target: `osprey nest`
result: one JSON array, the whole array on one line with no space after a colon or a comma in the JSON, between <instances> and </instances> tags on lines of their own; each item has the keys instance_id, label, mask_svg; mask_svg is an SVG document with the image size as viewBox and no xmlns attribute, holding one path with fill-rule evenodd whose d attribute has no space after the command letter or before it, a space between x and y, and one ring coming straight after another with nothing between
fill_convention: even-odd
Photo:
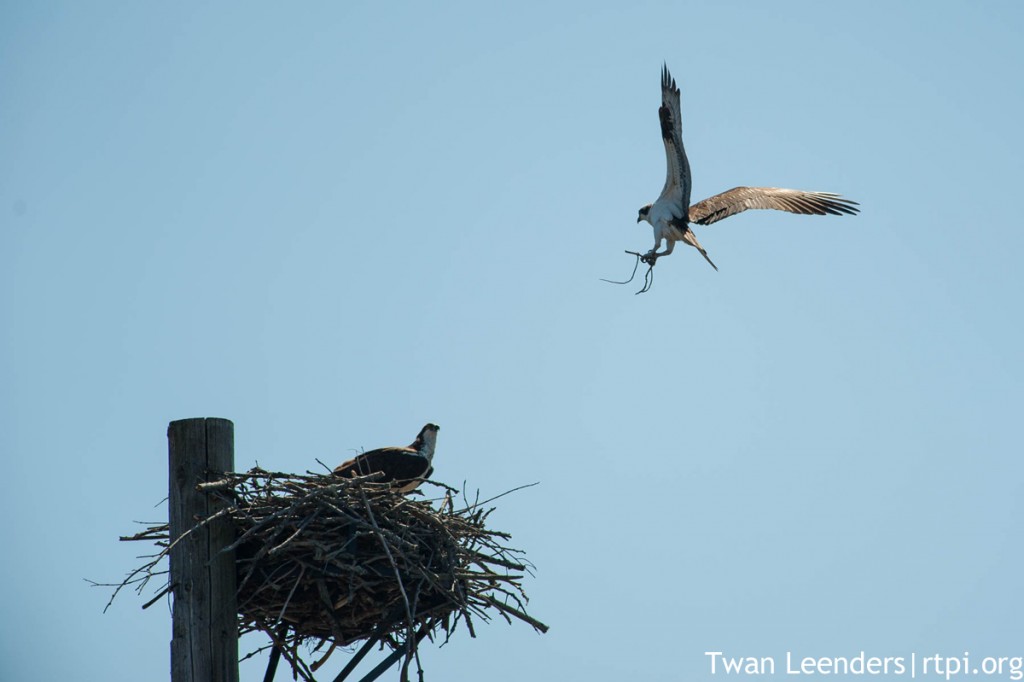
<instances>
[{"instance_id":1,"label":"osprey nest","mask_svg":"<svg viewBox=\"0 0 1024 682\"><path fill-rule=\"evenodd\" d=\"M239 633L262 631L273 641L248 656L272 647L287 659L295 675L307 681L335 647L367 640L365 650L379 642L404 652L407 664L421 638L442 633L446 642L460 621L474 637L474 617L487 622L495 615L522 620L543 633L548 627L528 615L521 580L531 567L522 551L506 546L510 535L486 528L490 500L456 503L452 489L434 483L445 492L436 500L417 500L391 490L387 484L373 483L378 474L351 479L328 475L271 473L257 468L245 473L230 473L198 488L223 500L224 507L209 518L199 520L189 533L221 516L232 518L236 541L226 549L236 551ZM161 564L171 547L168 524L154 524L123 541L155 541L160 550L148 563L132 571L113 593L131 584L141 595L150 579L166 573ZM297 650L303 643L314 653L327 646L316 663L306 663ZM143 607L151 605L170 590L167 586Z\"/></svg>"}]
</instances>

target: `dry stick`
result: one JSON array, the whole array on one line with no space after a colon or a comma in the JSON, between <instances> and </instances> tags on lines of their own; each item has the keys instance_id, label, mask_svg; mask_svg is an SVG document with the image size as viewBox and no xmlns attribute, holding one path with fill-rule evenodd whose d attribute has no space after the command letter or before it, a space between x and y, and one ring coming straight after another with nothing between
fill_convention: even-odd
<instances>
[{"instance_id":1,"label":"dry stick","mask_svg":"<svg viewBox=\"0 0 1024 682\"><path fill-rule=\"evenodd\" d=\"M481 581L494 582L498 581L517 582L523 578L523 575L509 574L504 575L495 573L489 571L484 573L480 572L467 571L454 573L454 577L459 579L468 580L478 579Z\"/></svg>"},{"instance_id":2,"label":"dry stick","mask_svg":"<svg viewBox=\"0 0 1024 682\"><path fill-rule=\"evenodd\" d=\"M379 677L385 672L398 660L405 654L400 647L391 653L391 654L359 681L362 682L371 682ZM414 649L433 627L433 623L424 623L414 638L413 645Z\"/></svg>"},{"instance_id":3,"label":"dry stick","mask_svg":"<svg viewBox=\"0 0 1024 682\"><path fill-rule=\"evenodd\" d=\"M167 572L153 572L152 570L164 557L168 556L171 549L187 536L217 518L229 513L230 509L222 509L181 534L175 541L168 544L150 562L132 571L127 578L118 585L104 609L104 613L108 609L121 589L134 582L142 582L138 589L139 594L154 575ZM120 539L127 541L148 539L140 534L135 536ZM142 607L146 608L158 599L161 594ZM142 577L134 580L135 576L145 573ZM165 523L161 528L170 528ZM228 552L229 547L224 550Z\"/></svg>"},{"instance_id":4,"label":"dry stick","mask_svg":"<svg viewBox=\"0 0 1024 682\"><path fill-rule=\"evenodd\" d=\"M121 590L131 584L138 582L142 583L138 590L140 594L145 587L152 575L151 569L154 568L160 559L158 558L141 567L137 568L130 572L126 578L119 584L116 587L108 602L104 608L103 613L106 613ZM101 587L109 587L113 584L100 583L86 579L92 586ZM135 576L145 573L142 577L136 578Z\"/></svg>"},{"instance_id":5,"label":"dry stick","mask_svg":"<svg viewBox=\"0 0 1024 682\"><path fill-rule=\"evenodd\" d=\"M516 607L521 611L526 612L526 608L522 598L515 593L498 585L492 585L487 590L493 598L495 593L496 593L506 596L505 605L508 606L508 598L516 602Z\"/></svg>"},{"instance_id":6,"label":"dry stick","mask_svg":"<svg viewBox=\"0 0 1024 682\"><path fill-rule=\"evenodd\" d=\"M281 655L287 660L293 671L293 676L298 675L302 677L306 682L316 682L314 678L308 673L304 669L302 661L294 651L289 651L285 645L285 641L281 641ZM296 646L298 641L296 638Z\"/></svg>"},{"instance_id":7,"label":"dry stick","mask_svg":"<svg viewBox=\"0 0 1024 682\"><path fill-rule=\"evenodd\" d=\"M305 572L305 565L300 565L300 571L298 576L282 607L277 619L279 622L283 620L287 608L296 589L300 583Z\"/></svg>"},{"instance_id":8,"label":"dry stick","mask_svg":"<svg viewBox=\"0 0 1024 682\"><path fill-rule=\"evenodd\" d=\"M423 671L419 655L418 646L413 646L413 654L417 663L418 675L421 681L423 677ZM402 667L401 678L403 682L408 682L408 669L411 662L411 658L407 656ZM422 583L418 583L413 602L415 611L419 606L420 591L422 587ZM425 626L427 621L423 622Z\"/></svg>"},{"instance_id":9,"label":"dry stick","mask_svg":"<svg viewBox=\"0 0 1024 682\"><path fill-rule=\"evenodd\" d=\"M133 541L151 539L169 539L169 529L167 523L153 522L150 527L131 536L120 536L119 541ZM147 523L143 522L135 521L134 523Z\"/></svg>"},{"instance_id":10,"label":"dry stick","mask_svg":"<svg viewBox=\"0 0 1024 682\"><path fill-rule=\"evenodd\" d=\"M155 603L162 597L174 589L177 585L172 585L168 584L155 596L140 607L144 610Z\"/></svg>"},{"instance_id":11,"label":"dry stick","mask_svg":"<svg viewBox=\"0 0 1024 682\"><path fill-rule=\"evenodd\" d=\"M598 278L602 281L609 283L622 285L630 283L634 278L640 262L641 256L638 252L634 252L626 250L625 253L636 256L636 262L630 278L624 281L616 281L603 278Z\"/></svg>"},{"instance_id":12,"label":"dry stick","mask_svg":"<svg viewBox=\"0 0 1024 682\"><path fill-rule=\"evenodd\" d=\"M397 545L415 546L415 543L410 542L390 531L384 531L378 527L372 524L368 524L363 520L349 513L347 513L335 505L325 500L321 500L320 503L328 507L336 512L348 521L360 527L365 527L375 531L378 537L385 534ZM363 495L365 501L365 492Z\"/></svg>"},{"instance_id":13,"label":"dry stick","mask_svg":"<svg viewBox=\"0 0 1024 682\"><path fill-rule=\"evenodd\" d=\"M483 501L476 500L472 505L468 505L463 509L456 513L466 512L472 509L477 508L501 498L512 493L531 487L538 486L540 481L522 485ZM503 535L499 533L494 533L498 535Z\"/></svg>"},{"instance_id":14,"label":"dry stick","mask_svg":"<svg viewBox=\"0 0 1024 682\"><path fill-rule=\"evenodd\" d=\"M229 477L220 480L202 483L197 484L196 489L201 492L207 492L229 488L233 485L234 481Z\"/></svg>"},{"instance_id":15,"label":"dry stick","mask_svg":"<svg viewBox=\"0 0 1024 682\"><path fill-rule=\"evenodd\" d=\"M412 634L412 629L414 625L412 611L410 604L398 566L381 532L369 503L368 499L364 490L360 486L360 492L368 515L394 571L396 579L405 607L407 619L407 637L406 641L407 655L414 649L409 649L410 643L413 639ZM415 642L411 645L415 648Z\"/></svg>"},{"instance_id":16,"label":"dry stick","mask_svg":"<svg viewBox=\"0 0 1024 682\"><path fill-rule=\"evenodd\" d=\"M257 522L231 545L224 550L229 551L236 548L264 527L281 518L285 517L290 513L295 513L298 507L305 500L299 499L286 508L280 509L263 518L262 520Z\"/></svg>"},{"instance_id":17,"label":"dry stick","mask_svg":"<svg viewBox=\"0 0 1024 682\"><path fill-rule=\"evenodd\" d=\"M343 637L343 628L335 610L336 608L327 588L325 581L321 578L316 580L317 590L323 606L332 624L332 634L331 645L322 658L312 663L311 669L314 673L327 661L337 647L339 639ZM323 645L323 640L317 648Z\"/></svg>"},{"instance_id":18,"label":"dry stick","mask_svg":"<svg viewBox=\"0 0 1024 682\"><path fill-rule=\"evenodd\" d=\"M264 678L264 682L272 682L276 673L277 666L281 656L281 652L283 644L280 645L275 642L273 646ZM283 643L287 636L288 627L288 623L282 623L278 631L278 637Z\"/></svg>"},{"instance_id":19,"label":"dry stick","mask_svg":"<svg viewBox=\"0 0 1024 682\"><path fill-rule=\"evenodd\" d=\"M654 278L653 271L654 263L652 262L649 266L647 271L645 274L644 284L643 288L634 294L637 295L644 293L650 290L653 285Z\"/></svg>"},{"instance_id":20,"label":"dry stick","mask_svg":"<svg viewBox=\"0 0 1024 682\"><path fill-rule=\"evenodd\" d=\"M524 571L528 569L525 565L495 557L491 557L469 549L466 553L479 564L484 563L497 565L514 570Z\"/></svg>"},{"instance_id":21,"label":"dry stick","mask_svg":"<svg viewBox=\"0 0 1024 682\"><path fill-rule=\"evenodd\" d=\"M641 260L649 265L648 269L645 275L643 288L634 294L640 294L649 291L653 283L653 268L656 261L656 257L649 261L646 257L637 252L626 250L625 253L636 256L636 260L633 272L628 280L622 281L615 281L601 278L601 281L616 284L628 284L633 280Z\"/></svg>"},{"instance_id":22,"label":"dry stick","mask_svg":"<svg viewBox=\"0 0 1024 682\"><path fill-rule=\"evenodd\" d=\"M269 555L275 554L293 540L318 517L320 509L316 509L313 514L305 519L294 532L288 538L278 545L270 549L267 553Z\"/></svg>"},{"instance_id":23,"label":"dry stick","mask_svg":"<svg viewBox=\"0 0 1024 682\"><path fill-rule=\"evenodd\" d=\"M529 624L544 634L549 630L548 626L541 622L516 609L502 603L486 594L477 594L476 596L498 610L513 616Z\"/></svg>"},{"instance_id":24,"label":"dry stick","mask_svg":"<svg viewBox=\"0 0 1024 682\"><path fill-rule=\"evenodd\" d=\"M356 653L332 682L343 682L354 669L391 627L395 622L390 619L386 619L381 621L375 628L372 635Z\"/></svg>"}]
</instances>

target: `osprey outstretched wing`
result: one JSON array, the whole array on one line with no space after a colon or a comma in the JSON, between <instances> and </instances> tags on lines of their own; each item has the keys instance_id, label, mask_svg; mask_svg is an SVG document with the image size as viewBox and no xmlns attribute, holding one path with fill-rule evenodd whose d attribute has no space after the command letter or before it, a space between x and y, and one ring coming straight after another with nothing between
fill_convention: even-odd
<instances>
[{"instance_id":1,"label":"osprey outstretched wing","mask_svg":"<svg viewBox=\"0 0 1024 682\"><path fill-rule=\"evenodd\" d=\"M667 173L665 184L658 200L666 205L677 219L686 217L690 201L691 181L690 169L682 138L681 121L680 92L666 65L663 65L662 78L662 103L659 109L659 115L662 137L666 153Z\"/></svg>"},{"instance_id":2,"label":"osprey outstretched wing","mask_svg":"<svg viewBox=\"0 0 1024 682\"><path fill-rule=\"evenodd\" d=\"M857 203L833 193L762 187L737 187L689 206L689 221L696 224L709 225L730 216L749 209L773 209L786 211L797 214L829 215L853 215L858 213Z\"/></svg>"},{"instance_id":3,"label":"osprey outstretched wing","mask_svg":"<svg viewBox=\"0 0 1024 682\"><path fill-rule=\"evenodd\" d=\"M737 187L690 206L691 174L682 139L679 90L666 65L662 65L662 103L658 110L663 142L666 150L667 174L664 187L657 201L639 208L637 222L646 221L653 226L655 246L643 256L644 262L653 266L658 257L670 254L676 241L682 241L696 248L711 265L717 270L690 227L691 223L708 225L748 209L774 209L798 214L829 215L856 215L859 211L858 204L835 193L761 187ZM664 251L658 251L663 241L667 243Z\"/></svg>"}]
</instances>

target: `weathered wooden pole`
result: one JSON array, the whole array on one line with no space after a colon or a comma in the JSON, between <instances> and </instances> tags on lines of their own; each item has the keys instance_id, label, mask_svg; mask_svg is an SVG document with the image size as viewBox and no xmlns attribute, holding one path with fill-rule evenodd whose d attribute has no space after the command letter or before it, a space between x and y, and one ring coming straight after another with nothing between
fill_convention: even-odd
<instances>
[{"instance_id":1,"label":"weathered wooden pole","mask_svg":"<svg viewBox=\"0 0 1024 682\"><path fill-rule=\"evenodd\" d=\"M190 534L170 549L170 581L173 597L171 656L171 682L238 682L238 647L235 555L220 551L234 541L234 529L229 518L221 518ZM202 519L208 518L224 505L213 496L196 489L199 483L217 479L221 473L234 470L233 423L227 419L211 418L195 418L171 422L168 427L169 455L169 523L172 542Z\"/></svg>"}]
</instances>

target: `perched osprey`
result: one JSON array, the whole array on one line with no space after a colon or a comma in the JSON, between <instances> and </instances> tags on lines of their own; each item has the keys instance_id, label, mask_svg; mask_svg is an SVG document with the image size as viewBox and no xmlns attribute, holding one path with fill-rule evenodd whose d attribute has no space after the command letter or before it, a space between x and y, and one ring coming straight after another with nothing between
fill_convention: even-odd
<instances>
[{"instance_id":1,"label":"perched osprey","mask_svg":"<svg viewBox=\"0 0 1024 682\"><path fill-rule=\"evenodd\" d=\"M333 470L333 475L349 477L363 476L381 471L385 476L374 481L398 484L396 490L405 493L415 490L433 471L432 463L439 426L428 422L421 430L413 443L406 447L388 447L371 450L341 464Z\"/></svg>"},{"instance_id":2,"label":"perched osprey","mask_svg":"<svg viewBox=\"0 0 1024 682\"><path fill-rule=\"evenodd\" d=\"M858 214L857 203L833 193L762 187L737 187L690 206L691 174L681 135L680 92L666 65L662 65L662 103L659 109L660 126L667 157L667 179L658 200L639 209L637 223L645 220L653 226L655 245L643 258L644 262L653 266L659 256L671 254L676 241L683 241L697 249L714 269L718 270L690 228L690 223L708 225L748 209L777 209L799 214L831 215ZM667 243L664 251L658 251L663 240Z\"/></svg>"}]
</instances>

